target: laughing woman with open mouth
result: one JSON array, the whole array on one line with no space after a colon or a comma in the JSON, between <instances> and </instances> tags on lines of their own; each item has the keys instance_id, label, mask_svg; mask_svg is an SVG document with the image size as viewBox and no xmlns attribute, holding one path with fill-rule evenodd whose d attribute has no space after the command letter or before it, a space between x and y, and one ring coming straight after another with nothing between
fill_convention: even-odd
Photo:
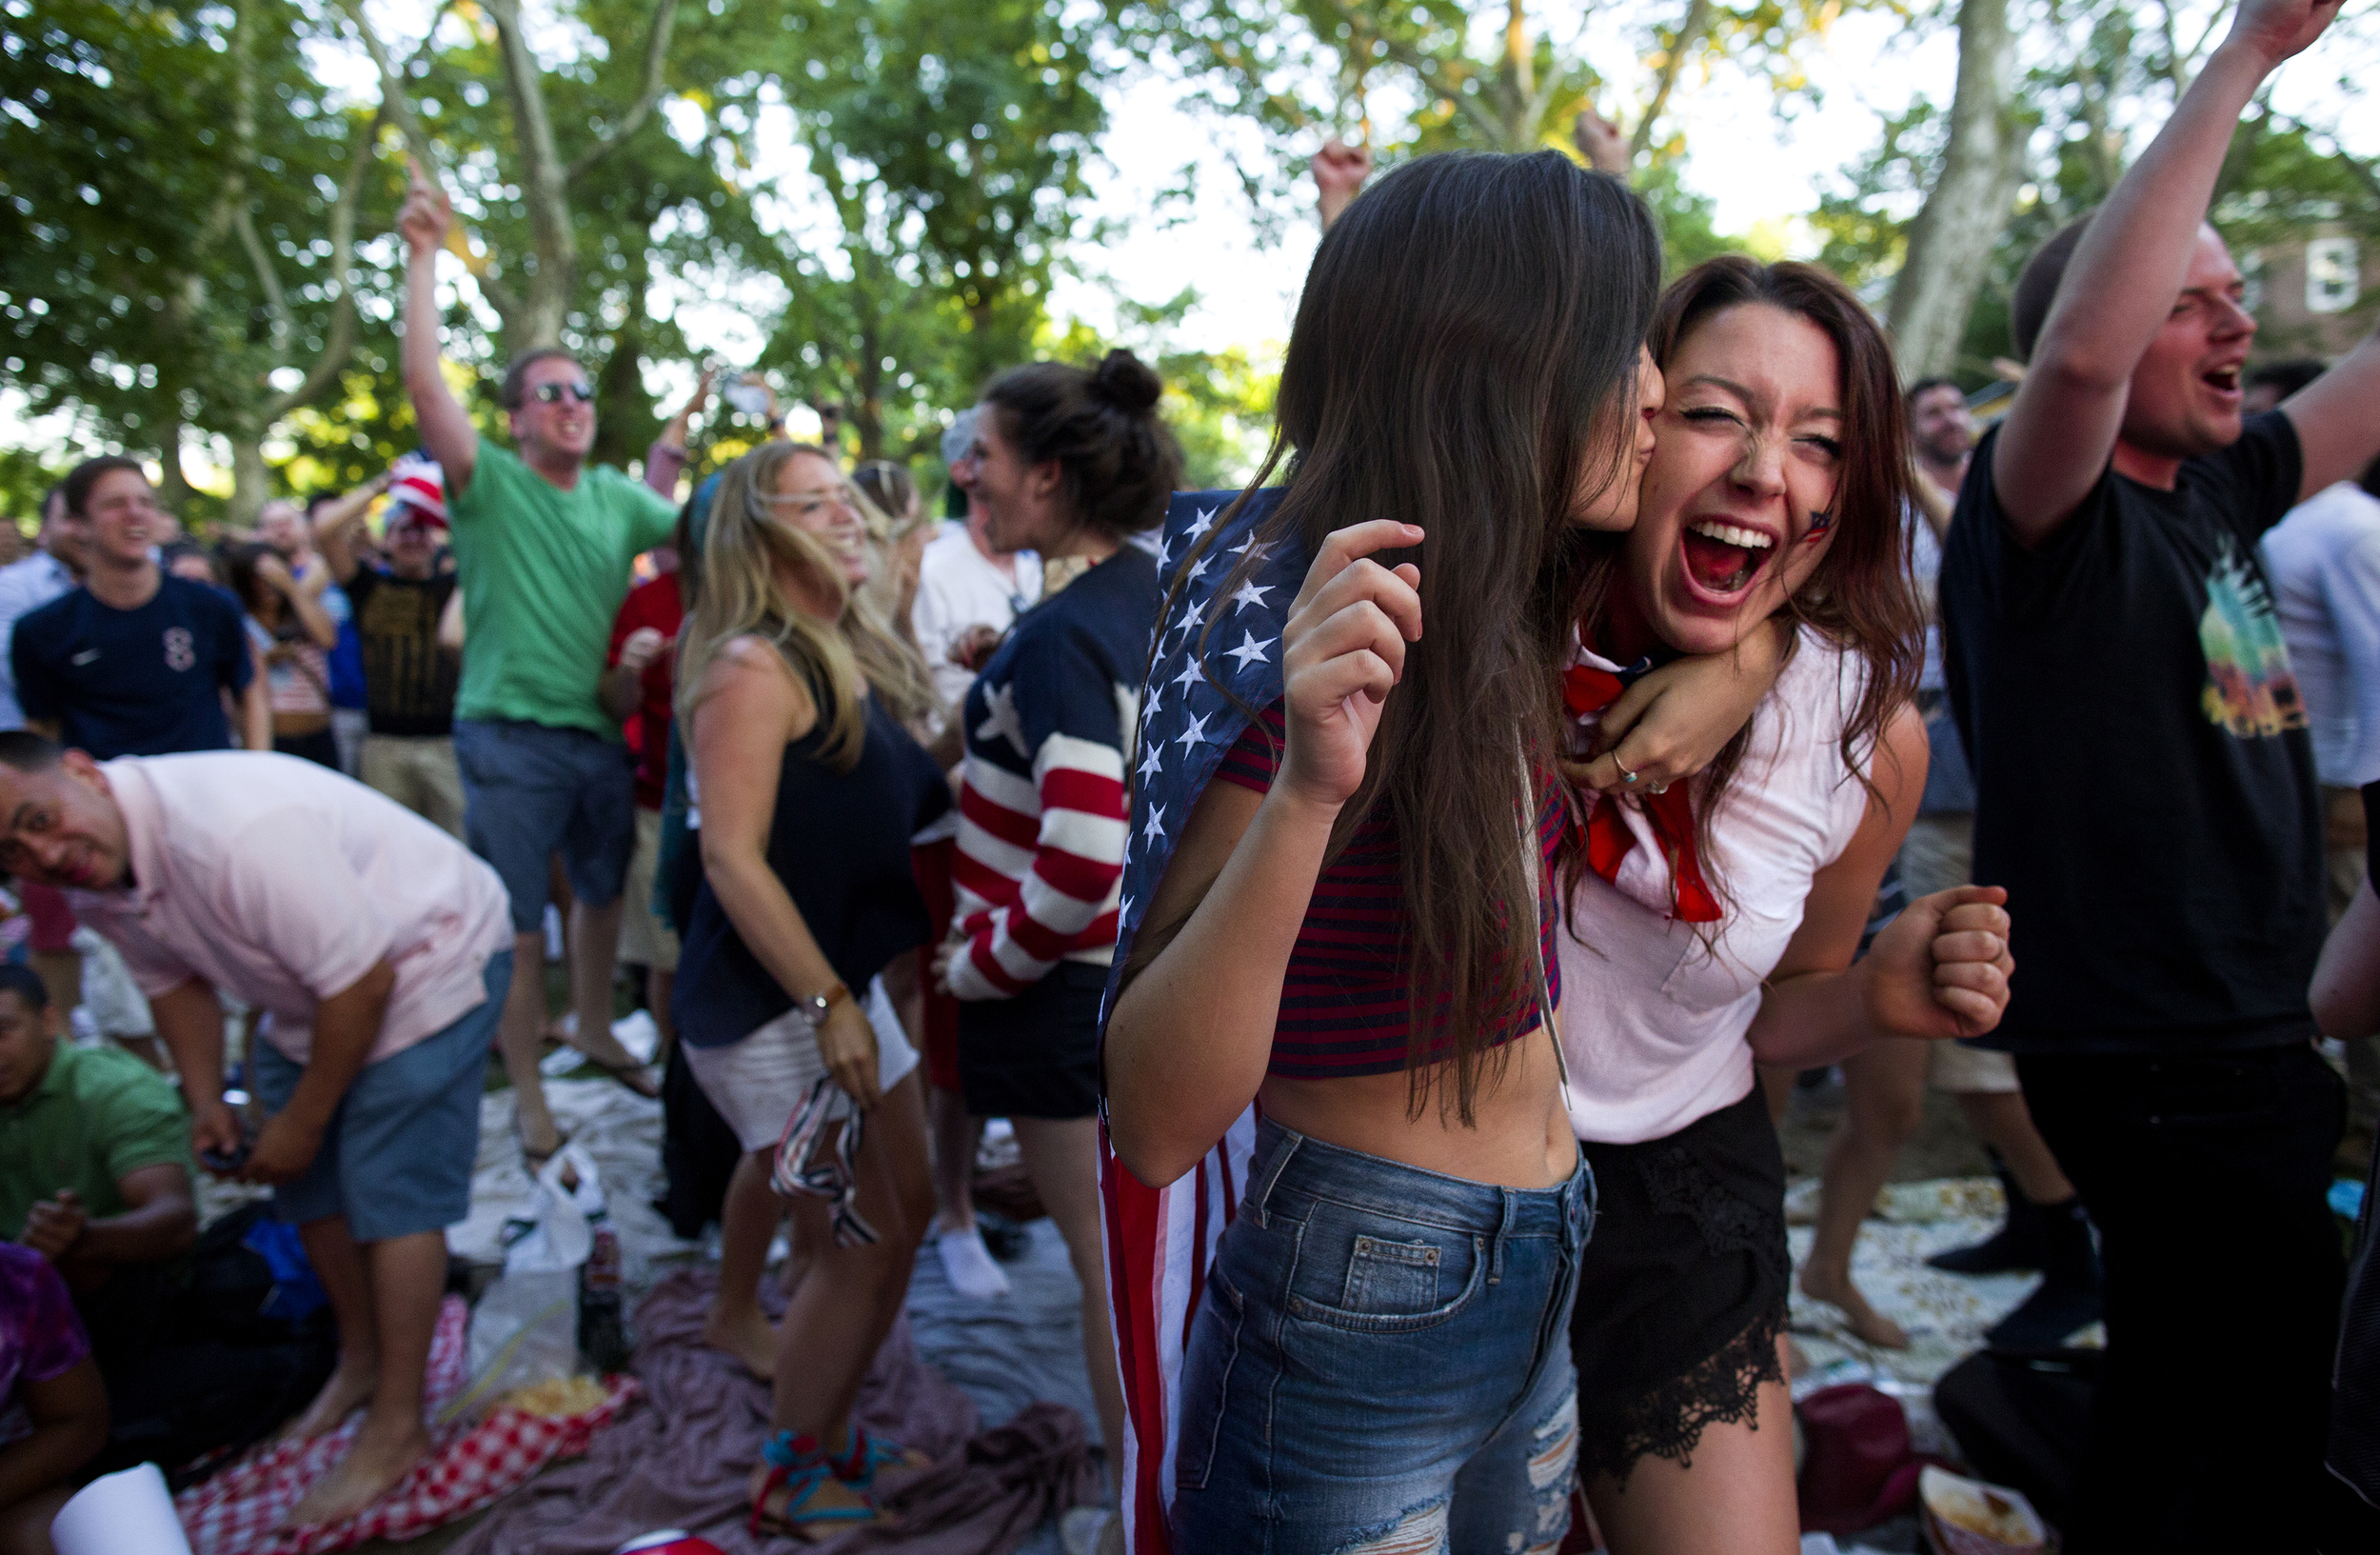
<instances>
[{"instance_id":1,"label":"laughing woman with open mouth","mask_svg":"<svg viewBox=\"0 0 2380 1555\"><path fill-rule=\"evenodd\" d=\"M1615 1555L1786 1555L1799 1545L1788 1401L1780 1352L1788 1280L1782 1162L1754 1067L1826 1065L1879 1040L1975 1036L1994 1027L2008 996L2006 893L1969 886L1914 902L1854 967L1869 906L1914 812L1926 768L1926 734L1912 701L1922 622L1908 579L1902 513L1910 473L1891 348L1854 296L1819 269L1729 257L1700 266L1664 291L1650 337L1668 389L1616 578L1584 623L1565 698L1583 728L1638 672L1682 654L1726 654L1774 617L1798 625L1793 655L1749 725L1702 776L1666 790L1647 781L1591 807L1584 865L1566 881L1569 922L1559 939L1566 1105L1602 1196L1597 1237L1582 1264L1571 1334L1579 1385L1579 1466L1597 1523Z\"/></svg>"}]
</instances>

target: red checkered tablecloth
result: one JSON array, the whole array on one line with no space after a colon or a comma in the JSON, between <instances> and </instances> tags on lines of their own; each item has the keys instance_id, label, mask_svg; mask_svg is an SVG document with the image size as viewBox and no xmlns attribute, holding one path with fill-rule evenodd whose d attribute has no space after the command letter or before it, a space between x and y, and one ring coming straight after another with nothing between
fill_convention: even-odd
<instances>
[{"instance_id":1,"label":"red checkered tablecloth","mask_svg":"<svg viewBox=\"0 0 2380 1555\"><path fill-rule=\"evenodd\" d=\"M375 1539L405 1540L466 1516L524 1484L550 1462L585 1452L593 1435L631 1404L640 1389L632 1377L607 1377L608 1393L602 1405L577 1415L555 1419L505 1408L432 1425L433 1451L403 1482L361 1513L336 1524L287 1530L278 1525L313 1484L342 1459L361 1426L360 1414L332 1432L307 1441L267 1444L175 1500L195 1555L303 1555L347 1549ZM435 1422L465 1391L468 1308L459 1297L448 1296L442 1306L427 1368L426 1402L428 1417Z\"/></svg>"}]
</instances>

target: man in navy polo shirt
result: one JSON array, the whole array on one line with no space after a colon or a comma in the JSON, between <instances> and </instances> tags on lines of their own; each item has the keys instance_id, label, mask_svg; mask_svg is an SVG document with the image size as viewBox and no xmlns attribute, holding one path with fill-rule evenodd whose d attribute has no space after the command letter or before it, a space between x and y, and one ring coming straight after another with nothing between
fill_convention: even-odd
<instances>
[{"instance_id":1,"label":"man in navy polo shirt","mask_svg":"<svg viewBox=\"0 0 2380 1555\"><path fill-rule=\"evenodd\" d=\"M10 652L27 725L99 759L225 748L235 744L224 706L228 691L238 703L241 743L252 749L271 749L269 714L262 681L255 674L237 606L222 591L164 573L149 549L165 520L139 462L119 455L85 460L63 483L67 508L89 522L89 566L83 585L18 620Z\"/></svg>"}]
</instances>

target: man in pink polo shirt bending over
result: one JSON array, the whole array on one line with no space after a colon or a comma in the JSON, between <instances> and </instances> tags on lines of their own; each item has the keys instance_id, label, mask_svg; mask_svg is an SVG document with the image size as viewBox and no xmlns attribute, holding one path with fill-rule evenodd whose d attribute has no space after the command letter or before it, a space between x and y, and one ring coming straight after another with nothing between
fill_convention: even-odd
<instances>
[{"instance_id":1,"label":"man in pink polo shirt bending over","mask_svg":"<svg viewBox=\"0 0 2380 1555\"><path fill-rule=\"evenodd\" d=\"M498 875L445 831L331 769L272 753L213 752L99 762L28 731L0 732L0 870L64 889L83 921L117 947L145 990L191 1106L194 1146L243 1178L274 1186L276 1215L297 1225L337 1319L342 1350L335 1374L288 1434L327 1432L363 1406L364 1425L347 1458L308 1490L286 1520L291 1527L344 1519L397 1484L429 1448L422 1407L425 1370L447 1266L443 1228L466 1215L486 1060L513 968L507 898ZM266 1011L248 1070L269 1119L245 1150L242 1125L224 1102L222 989Z\"/></svg>"}]
</instances>

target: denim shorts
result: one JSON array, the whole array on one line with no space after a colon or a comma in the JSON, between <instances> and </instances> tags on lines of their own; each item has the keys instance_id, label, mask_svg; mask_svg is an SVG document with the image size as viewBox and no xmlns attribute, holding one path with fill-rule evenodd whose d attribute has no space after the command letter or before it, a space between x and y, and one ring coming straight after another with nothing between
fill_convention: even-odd
<instances>
[{"instance_id":1,"label":"denim shorts","mask_svg":"<svg viewBox=\"0 0 2380 1555\"><path fill-rule=\"evenodd\" d=\"M1577 1440L1576 1386L1567 1330L1581 1252L1593 1224L1595 1186L1585 1162L1559 1186L1532 1192L1474 1183L1323 1144L1267 1121L1259 1126L1249 1190L1208 1271L1182 1363L1172 1524L1180 1555L1360 1555L1371 1550L1453 1551L1455 1555L1551 1555L1565 1535Z\"/></svg>"},{"instance_id":2,"label":"denim shorts","mask_svg":"<svg viewBox=\"0 0 2380 1555\"><path fill-rule=\"evenodd\" d=\"M311 1165L297 1180L275 1187L274 1215L285 1223L299 1225L343 1215L355 1241L370 1242L445 1228L467 1217L487 1064L513 971L512 950L492 955L484 970L485 1000L438 1032L361 1069L342 1098ZM256 1043L249 1065L258 1096L274 1114L287 1105L304 1069L266 1041Z\"/></svg>"},{"instance_id":3,"label":"denim shorts","mask_svg":"<svg viewBox=\"0 0 2380 1555\"><path fill-rule=\"evenodd\" d=\"M550 891L550 858L561 854L575 896L590 906L603 907L621 897L635 843L634 772L625 747L584 730L515 721L456 720L452 744L466 796L466 844L496 869L508 893L515 934L538 933Z\"/></svg>"}]
</instances>

